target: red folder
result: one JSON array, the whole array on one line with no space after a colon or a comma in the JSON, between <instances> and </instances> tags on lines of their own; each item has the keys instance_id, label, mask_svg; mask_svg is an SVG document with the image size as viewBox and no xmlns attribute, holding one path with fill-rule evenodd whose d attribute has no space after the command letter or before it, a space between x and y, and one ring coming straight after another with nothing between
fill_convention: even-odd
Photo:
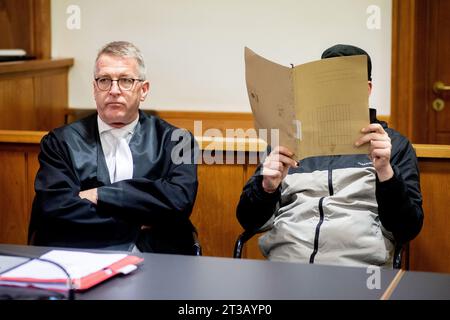
<instances>
[{"instance_id":1,"label":"red folder","mask_svg":"<svg viewBox=\"0 0 450 320\"><path fill-rule=\"evenodd\" d=\"M79 279L72 279L72 282L76 290L86 290L114 276L120 273L123 274L127 274L131 271L128 270L134 271L129 268L131 266L135 266L145 260L136 256L128 256L123 259L109 266L108 268L101 270ZM66 280L62 280L63 282Z\"/></svg>"},{"instance_id":2,"label":"red folder","mask_svg":"<svg viewBox=\"0 0 450 320\"><path fill-rule=\"evenodd\" d=\"M137 264L141 263L144 259L136 256L128 255L123 258L102 269L79 278L71 278L72 282L72 288L78 291L86 290L118 274L127 274L133 271L137 268ZM51 290L66 291L68 288L67 278L41 278L33 276L29 277L24 276L18 277L7 276L13 269L0 276L0 285L18 286L25 287L37 287ZM35 260L33 259L28 262L18 267L20 267Z\"/></svg>"}]
</instances>

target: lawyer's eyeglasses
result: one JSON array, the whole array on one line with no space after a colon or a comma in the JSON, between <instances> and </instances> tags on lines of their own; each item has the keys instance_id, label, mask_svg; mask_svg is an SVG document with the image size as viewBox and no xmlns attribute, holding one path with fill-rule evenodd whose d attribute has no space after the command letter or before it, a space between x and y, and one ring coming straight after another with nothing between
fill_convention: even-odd
<instances>
[{"instance_id":1,"label":"lawyer's eyeglasses","mask_svg":"<svg viewBox=\"0 0 450 320\"><path fill-rule=\"evenodd\" d=\"M113 81L116 81L120 89L120 90L127 91L131 90L133 87L135 82L140 82L145 81L141 79L125 78L113 79L105 77L95 78L95 80L98 88L102 91L108 91L111 89Z\"/></svg>"}]
</instances>

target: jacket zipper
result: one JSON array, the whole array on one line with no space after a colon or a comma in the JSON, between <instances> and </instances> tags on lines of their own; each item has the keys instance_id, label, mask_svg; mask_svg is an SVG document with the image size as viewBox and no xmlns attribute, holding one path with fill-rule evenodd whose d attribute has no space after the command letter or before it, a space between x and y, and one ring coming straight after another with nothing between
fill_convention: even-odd
<instances>
[{"instance_id":1,"label":"jacket zipper","mask_svg":"<svg viewBox=\"0 0 450 320\"><path fill-rule=\"evenodd\" d=\"M326 197L322 197L319 201L319 209L320 217L319 222L316 227L314 242L314 249L310 257L310 264L314 264L315 257L318 251L320 229L324 219L323 202L324 198ZM334 193L332 182L332 171L331 167L329 167L328 172L328 187L330 196L332 196Z\"/></svg>"},{"instance_id":2,"label":"jacket zipper","mask_svg":"<svg viewBox=\"0 0 450 320\"><path fill-rule=\"evenodd\" d=\"M324 197L322 197L319 201L319 206L320 218L319 222L316 227L314 243L314 248L313 252L310 257L310 264L313 264L314 262L315 257L318 251L318 244L319 238L320 228L323 222L324 217L323 208L323 203Z\"/></svg>"}]
</instances>

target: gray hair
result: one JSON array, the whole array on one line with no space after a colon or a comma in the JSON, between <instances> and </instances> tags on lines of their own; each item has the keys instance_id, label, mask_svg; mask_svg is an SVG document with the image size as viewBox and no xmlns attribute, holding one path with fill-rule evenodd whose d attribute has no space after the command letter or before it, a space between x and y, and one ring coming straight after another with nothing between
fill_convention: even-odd
<instances>
[{"instance_id":1,"label":"gray hair","mask_svg":"<svg viewBox=\"0 0 450 320\"><path fill-rule=\"evenodd\" d=\"M133 58L137 61L138 65L138 70L140 79L145 80L146 78L146 68L143 55L139 49L133 44L129 42L123 41L114 41L116 42L111 42L102 47L98 53L95 61L95 65L96 65L99 59L103 55L109 55L119 57ZM96 66L94 67L94 76L96 71Z\"/></svg>"}]
</instances>

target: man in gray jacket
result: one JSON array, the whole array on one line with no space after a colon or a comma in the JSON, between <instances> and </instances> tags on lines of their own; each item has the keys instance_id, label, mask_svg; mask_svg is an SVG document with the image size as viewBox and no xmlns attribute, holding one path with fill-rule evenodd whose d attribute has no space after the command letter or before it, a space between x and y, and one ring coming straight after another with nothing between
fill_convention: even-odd
<instances>
[{"instance_id":1,"label":"man in gray jacket","mask_svg":"<svg viewBox=\"0 0 450 320\"><path fill-rule=\"evenodd\" d=\"M355 142L356 147L369 143L369 155L320 156L307 158L298 163L292 159L293 153L285 147L279 146L272 151L245 186L237 210L237 218L246 230L256 231L264 227L269 229L260 239L260 247L264 255L270 260L358 266L376 265L383 266L391 266L395 246L408 242L420 232L423 221L422 199L420 191L419 175L416 156L411 144L405 137L376 119L375 109L370 109L370 124L362 130L363 136ZM368 91L372 89L370 56L363 50L357 47L348 45L336 45L324 51L322 58L357 55L366 55L368 59Z\"/></svg>"}]
</instances>

